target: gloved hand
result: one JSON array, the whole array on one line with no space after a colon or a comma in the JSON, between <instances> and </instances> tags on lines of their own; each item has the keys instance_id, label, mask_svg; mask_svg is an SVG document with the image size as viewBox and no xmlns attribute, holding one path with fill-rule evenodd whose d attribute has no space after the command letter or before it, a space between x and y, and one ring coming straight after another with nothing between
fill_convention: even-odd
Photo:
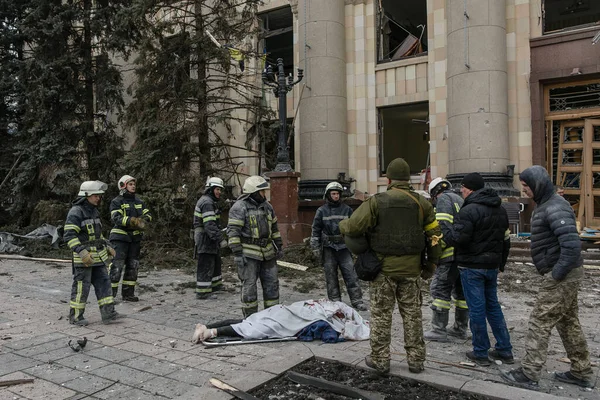
<instances>
[{"instance_id":1,"label":"gloved hand","mask_svg":"<svg viewBox=\"0 0 600 400\"><path fill-rule=\"evenodd\" d=\"M114 257L116 256L116 252L114 248L110 246L106 246L106 248L111 257L115 258Z\"/></svg>"},{"instance_id":2,"label":"gloved hand","mask_svg":"<svg viewBox=\"0 0 600 400\"><path fill-rule=\"evenodd\" d=\"M281 249L280 248L277 252L276 257L277 260L279 260L283 258L284 254L283 250Z\"/></svg>"},{"instance_id":3,"label":"gloved hand","mask_svg":"<svg viewBox=\"0 0 600 400\"><path fill-rule=\"evenodd\" d=\"M322 253L320 249L313 249L312 252L314 257L317 262L320 262L322 259Z\"/></svg>"},{"instance_id":4,"label":"gloved hand","mask_svg":"<svg viewBox=\"0 0 600 400\"><path fill-rule=\"evenodd\" d=\"M234 258L234 265L238 268L243 268L245 265L246 261L244 256L241 254L239 255L235 255Z\"/></svg>"},{"instance_id":5,"label":"gloved hand","mask_svg":"<svg viewBox=\"0 0 600 400\"><path fill-rule=\"evenodd\" d=\"M222 249L227 247L228 245L228 241L225 239L224 239L219 243L219 247Z\"/></svg>"},{"instance_id":6,"label":"gloved hand","mask_svg":"<svg viewBox=\"0 0 600 400\"><path fill-rule=\"evenodd\" d=\"M82 249L78 254L82 261L84 265L84 266L88 267L92 265L94 262L94 261L91 254L90 253L87 249Z\"/></svg>"},{"instance_id":7,"label":"gloved hand","mask_svg":"<svg viewBox=\"0 0 600 400\"><path fill-rule=\"evenodd\" d=\"M421 278L425 280L427 280L431 278L434 274L437 267L435 264L429 262L428 261L424 267L422 267L421 274Z\"/></svg>"},{"instance_id":8,"label":"gloved hand","mask_svg":"<svg viewBox=\"0 0 600 400\"><path fill-rule=\"evenodd\" d=\"M142 219L138 217L131 217L130 219L130 223L131 227L136 228L143 230L145 227L145 221Z\"/></svg>"}]
</instances>

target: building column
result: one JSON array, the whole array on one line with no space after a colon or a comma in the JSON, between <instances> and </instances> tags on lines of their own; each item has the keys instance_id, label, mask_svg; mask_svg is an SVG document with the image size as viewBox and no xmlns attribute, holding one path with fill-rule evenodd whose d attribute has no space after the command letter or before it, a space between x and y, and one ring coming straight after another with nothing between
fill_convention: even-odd
<instances>
[{"instance_id":1,"label":"building column","mask_svg":"<svg viewBox=\"0 0 600 400\"><path fill-rule=\"evenodd\" d=\"M510 158L508 123L508 91L506 25L506 0L447 0L447 65L449 170L450 174L463 174L471 172L506 174Z\"/></svg>"},{"instance_id":2,"label":"building column","mask_svg":"<svg viewBox=\"0 0 600 400\"><path fill-rule=\"evenodd\" d=\"M299 60L298 67L305 70L305 86L299 106L299 121L300 161L302 180L335 180L340 172L348 174L347 103L346 94L345 27L345 0L299 0L297 8L298 12L298 46Z\"/></svg>"}]
</instances>

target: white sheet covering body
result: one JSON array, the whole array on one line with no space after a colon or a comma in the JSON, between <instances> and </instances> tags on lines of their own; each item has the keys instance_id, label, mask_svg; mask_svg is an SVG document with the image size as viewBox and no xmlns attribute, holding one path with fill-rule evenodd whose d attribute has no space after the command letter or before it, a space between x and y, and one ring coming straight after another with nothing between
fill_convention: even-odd
<instances>
[{"instance_id":1,"label":"white sheet covering body","mask_svg":"<svg viewBox=\"0 0 600 400\"><path fill-rule=\"evenodd\" d=\"M320 300L310 300L295 302L288 306L282 305L277 305L253 314L240 323L231 326L241 337L248 339L282 338L295 335L305 327L317 321L325 321L346 340L364 340L369 339L370 331L369 323L362 318L354 309L342 302L334 302L324 299Z\"/></svg>"}]
</instances>

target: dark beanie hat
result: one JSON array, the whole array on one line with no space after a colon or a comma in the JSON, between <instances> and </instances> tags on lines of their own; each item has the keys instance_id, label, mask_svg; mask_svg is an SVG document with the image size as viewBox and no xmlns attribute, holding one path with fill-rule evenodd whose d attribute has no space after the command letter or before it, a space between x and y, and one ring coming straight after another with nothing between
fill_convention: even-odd
<instances>
[{"instance_id":1,"label":"dark beanie hat","mask_svg":"<svg viewBox=\"0 0 600 400\"><path fill-rule=\"evenodd\" d=\"M461 183L462 185L463 186L471 190L475 191L484 188L485 184L483 177L478 173L474 172L476 173L470 173L464 176L464 177Z\"/></svg>"}]
</instances>

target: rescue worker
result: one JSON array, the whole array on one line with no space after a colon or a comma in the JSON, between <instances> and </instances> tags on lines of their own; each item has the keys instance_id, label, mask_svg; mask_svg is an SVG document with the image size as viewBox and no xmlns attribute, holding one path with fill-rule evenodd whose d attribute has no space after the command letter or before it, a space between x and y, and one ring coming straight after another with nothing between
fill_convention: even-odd
<instances>
[{"instance_id":1,"label":"rescue worker","mask_svg":"<svg viewBox=\"0 0 600 400\"><path fill-rule=\"evenodd\" d=\"M458 267L454 260L454 248L450 246L441 239L442 252L439 263L430 285L430 292L433 300L431 305L432 315L431 330L424 333L424 339L444 342L448 341L448 335L467 340L467 332L469 317L467 304L463 292ZM455 219L464 201L460 196L451 190L451 184L448 180L438 177L429 184L429 192L432 202L435 206L436 217L444 237L449 236ZM446 328L449 318L449 313L452 303L452 295L455 300L455 324L447 330Z\"/></svg>"},{"instance_id":2,"label":"rescue worker","mask_svg":"<svg viewBox=\"0 0 600 400\"><path fill-rule=\"evenodd\" d=\"M542 166L532 166L520 173L520 181L526 196L533 199L537 205L531 219L531 256L541 281L534 306L530 314L526 342L526 353L521 362L521 368L502 373L503 378L516 385L537 390L547 360L549 340L554 326L558 332L570 363L570 371L554 372L554 378L561 382L577 385L586 388L593 388L596 378L591 366L589 348L579 319L578 292L585 275L581 250L581 241L577 230L575 213L569 202L554 190L549 173Z\"/></svg>"},{"instance_id":3,"label":"rescue worker","mask_svg":"<svg viewBox=\"0 0 600 400\"><path fill-rule=\"evenodd\" d=\"M319 263L323 263L326 281L328 300L333 301L342 301L341 296L338 277L338 267L341 272L353 307L360 311L366 311L367 309L363 302L361 290L351 254L344 243L344 239L339 230L339 222L352 216L352 209L347 205L341 202L341 195L343 191L342 185L337 182L331 182L326 186L324 197L326 203L317 209L312 226L312 233L310 244L316 259Z\"/></svg>"},{"instance_id":4,"label":"rescue worker","mask_svg":"<svg viewBox=\"0 0 600 400\"><path fill-rule=\"evenodd\" d=\"M107 188L105 183L98 181L86 181L81 184L78 196L67 216L64 229L64 240L72 251L73 267L73 282L71 291L69 321L73 325L84 326L88 325L88 321L83 317L91 285L93 284L103 323L108 323L123 316L115 311L107 265L109 254L114 256L114 251L107 243L102 233L102 227L99 213L97 209Z\"/></svg>"},{"instance_id":5,"label":"rescue worker","mask_svg":"<svg viewBox=\"0 0 600 400\"><path fill-rule=\"evenodd\" d=\"M433 274L441 253L440 240L442 235L431 203L413 191L409 183L410 177L410 167L403 158L395 158L388 166L386 172L388 183L387 191L370 197L347 219L340 222L341 233L350 237L361 237L365 234L370 247L382 261L382 268L379 274L370 284L371 330L371 354L365 358L366 365L377 370L380 374L388 374L390 367L390 348L392 315L396 301L403 320L405 348L409 370L414 373L423 372L426 355L422 324L420 278L429 279ZM425 249L427 253L427 263L422 265L422 253Z\"/></svg>"},{"instance_id":6,"label":"rescue worker","mask_svg":"<svg viewBox=\"0 0 600 400\"><path fill-rule=\"evenodd\" d=\"M123 175L118 182L119 195L112 200L110 206L111 219L114 225L110 233L109 239L116 251L116 256L113 261L110 270L113 297L117 296L119 282L123 274L122 289L122 297L124 301L136 302L140 300L135 294L135 287L137 282L141 244L146 223L153 221L149 210L141 199L136 196L136 179L129 175Z\"/></svg>"},{"instance_id":7,"label":"rescue worker","mask_svg":"<svg viewBox=\"0 0 600 400\"><path fill-rule=\"evenodd\" d=\"M194 232L194 238L198 260L197 265L197 272L196 295L196 299L215 299L218 297L213 292L220 290L222 286L220 247L227 247L227 242L220 227L220 217L221 211L218 204L224 185L223 180L217 177L209 177L205 186L205 191L198 201L195 207L193 220Z\"/></svg>"},{"instance_id":8,"label":"rescue worker","mask_svg":"<svg viewBox=\"0 0 600 400\"><path fill-rule=\"evenodd\" d=\"M227 230L229 246L234 254L234 261L242 287L241 296L243 317L245 318L258 311L257 280L260 279L263 292L264 309L279 303L279 289L278 272L276 260L283 256L281 235L278 229L277 220L272 206L266 199L266 191L270 189L268 182L260 176L250 176L245 181L242 189L243 193L234 204L230 210Z\"/></svg>"}]
</instances>

